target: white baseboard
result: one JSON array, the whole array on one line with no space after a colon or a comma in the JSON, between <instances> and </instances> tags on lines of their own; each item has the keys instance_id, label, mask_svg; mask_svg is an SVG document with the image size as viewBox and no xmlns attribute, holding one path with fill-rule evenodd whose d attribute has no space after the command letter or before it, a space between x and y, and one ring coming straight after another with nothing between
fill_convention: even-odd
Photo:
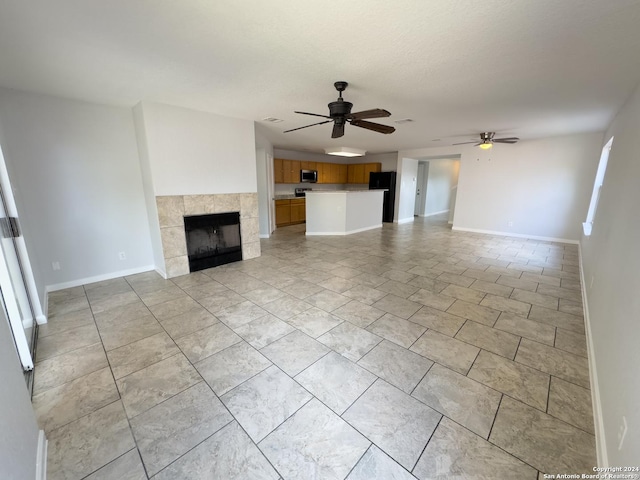
<instances>
[{"instance_id":1,"label":"white baseboard","mask_svg":"<svg viewBox=\"0 0 640 480\"><path fill-rule=\"evenodd\" d=\"M269 234L259 234L259 238L263 239L267 239L271 237L270 236Z\"/></svg>"},{"instance_id":2,"label":"white baseboard","mask_svg":"<svg viewBox=\"0 0 640 480\"><path fill-rule=\"evenodd\" d=\"M433 216L438 215L445 213L447 213L451 210L448 209L423 215L419 215L424 218Z\"/></svg>"},{"instance_id":3,"label":"white baseboard","mask_svg":"<svg viewBox=\"0 0 640 480\"><path fill-rule=\"evenodd\" d=\"M155 265L146 265L148 266L114 272L96 276L83 278L67 282L45 286L46 293L64 289L111 279L156 270Z\"/></svg>"},{"instance_id":4,"label":"white baseboard","mask_svg":"<svg viewBox=\"0 0 640 480\"><path fill-rule=\"evenodd\" d=\"M451 230L456 231L477 233L493 235L528 239L544 241L549 241L553 242L574 244L579 245L579 240L568 239L553 237L549 237L515 233L470 228L462 227L458 227L454 225Z\"/></svg>"},{"instance_id":5,"label":"white baseboard","mask_svg":"<svg viewBox=\"0 0 640 480\"><path fill-rule=\"evenodd\" d=\"M414 218L413 216L411 217L402 219L398 219L396 222L397 224L401 224L414 222Z\"/></svg>"},{"instance_id":6,"label":"white baseboard","mask_svg":"<svg viewBox=\"0 0 640 480\"><path fill-rule=\"evenodd\" d=\"M596 447L597 463L599 467L605 467L609 466L606 448L606 442L604 425L596 365L594 345L591 330L588 302L584 272L582 261L582 253L581 246L579 243L579 257L581 288L587 345L590 381L596 443Z\"/></svg>"},{"instance_id":7,"label":"white baseboard","mask_svg":"<svg viewBox=\"0 0 640 480\"><path fill-rule=\"evenodd\" d=\"M38 437L37 451L36 460L36 480L46 480L47 456L48 442L46 438L45 434L43 430L39 430Z\"/></svg>"},{"instance_id":8,"label":"white baseboard","mask_svg":"<svg viewBox=\"0 0 640 480\"><path fill-rule=\"evenodd\" d=\"M102 281L155 270L166 279L167 277L154 266L156 265L149 265L147 266L110 273L91 277L87 277L67 282L45 286L45 296L44 315L36 319L37 323L40 324L47 323L48 309L48 293L56 291Z\"/></svg>"},{"instance_id":9,"label":"white baseboard","mask_svg":"<svg viewBox=\"0 0 640 480\"><path fill-rule=\"evenodd\" d=\"M305 232L305 235L310 236L333 236L331 235L341 236L353 234L362 232L379 228L382 228L382 222L381 224L373 226L358 229L342 232Z\"/></svg>"},{"instance_id":10,"label":"white baseboard","mask_svg":"<svg viewBox=\"0 0 640 480\"><path fill-rule=\"evenodd\" d=\"M158 268L154 268L154 272L155 270L160 276L166 280L168 277L167 273L162 269Z\"/></svg>"}]
</instances>

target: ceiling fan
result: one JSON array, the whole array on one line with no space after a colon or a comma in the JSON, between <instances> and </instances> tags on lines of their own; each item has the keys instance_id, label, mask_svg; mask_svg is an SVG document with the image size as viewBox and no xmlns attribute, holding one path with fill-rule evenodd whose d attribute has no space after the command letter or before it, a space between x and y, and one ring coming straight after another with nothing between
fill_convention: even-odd
<instances>
[{"instance_id":1,"label":"ceiling fan","mask_svg":"<svg viewBox=\"0 0 640 480\"><path fill-rule=\"evenodd\" d=\"M516 143L519 139L518 137L494 138L496 132L483 132L479 134L480 136L480 142L475 144L474 146L478 146L482 149L490 149L494 143L506 143L511 144ZM455 143L452 145L457 145L474 143L475 141Z\"/></svg>"},{"instance_id":2,"label":"ceiling fan","mask_svg":"<svg viewBox=\"0 0 640 480\"><path fill-rule=\"evenodd\" d=\"M329 115L324 115L306 112L295 111L295 113L320 117L328 119L324 121L297 128L288 130L282 133L286 133L318 125L334 122L331 138L341 138L344 134L344 128L346 123L362 128L376 132L386 134L390 134L396 131L394 127L363 120L365 119L388 117L392 114L386 110L382 109L374 109L353 113L351 111L353 104L343 100L342 93L347 87L349 83L342 81L334 82L335 89L339 92L339 96L337 100L328 104L329 110Z\"/></svg>"}]
</instances>

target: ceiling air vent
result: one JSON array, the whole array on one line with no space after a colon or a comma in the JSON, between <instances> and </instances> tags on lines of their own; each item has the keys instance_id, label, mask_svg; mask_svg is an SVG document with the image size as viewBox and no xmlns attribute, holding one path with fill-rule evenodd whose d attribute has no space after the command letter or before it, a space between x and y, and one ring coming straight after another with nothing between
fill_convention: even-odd
<instances>
[{"instance_id":1,"label":"ceiling air vent","mask_svg":"<svg viewBox=\"0 0 640 480\"><path fill-rule=\"evenodd\" d=\"M409 118L407 118L403 119L395 120L394 123L398 124L402 124L414 122L414 120Z\"/></svg>"},{"instance_id":2,"label":"ceiling air vent","mask_svg":"<svg viewBox=\"0 0 640 480\"><path fill-rule=\"evenodd\" d=\"M273 117L268 117L261 119L264 121L272 123L277 123L284 122L282 121L284 120Z\"/></svg>"}]
</instances>

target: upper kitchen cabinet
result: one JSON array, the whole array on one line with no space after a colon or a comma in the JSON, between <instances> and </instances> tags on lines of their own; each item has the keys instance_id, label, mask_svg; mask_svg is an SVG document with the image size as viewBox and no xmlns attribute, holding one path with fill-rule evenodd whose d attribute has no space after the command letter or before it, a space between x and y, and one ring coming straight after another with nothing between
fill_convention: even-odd
<instances>
[{"instance_id":1,"label":"upper kitchen cabinet","mask_svg":"<svg viewBox=\"0 0 640 480\"><path fill-rule=\"evenodd\" d=\"M283 160L284 178L284 183L300 183L300 172L301 168L300 166L301 162L297 160Z\"/></svg>"},{"instance_id":2,"label":"upper kitchen cabinet","mask_svg":"<svg viewBox=\"0 0 640 480\"><path fill-rule=\"evenodd\" d=\"M322 183L326 184L331 183L331 165L333 165L329 163L325 163L317 162L318 178L318 183Z\"/></svg>"},{"instance_id":3,"label":"upper kitchen cabinet","mask_svg":"<svg viewBox=\"0 0 640 480\"><path fill-rule=\"evenodd\" d=\"M381 172L381 163L368 163L364 164L364 176L363 183L368 184L369 184L369 179L370 175L368 175L372 172Z\"/></svg>"},{"instance_id":4,"label":"upper kitchen cabinet","mask_svg":"<svg viewBox=\"0 0 640 480\"><path fill-rule=\"evenodd\" d=\"M315 170L318 172L317 183L324 184L368 184L370 172L381 172L381 163L377 163L355 164L349 165L333 163L278 159L274 159L274 177L275 183L296 184L300 183L300 170Z\"/></svg>"},{"instance_id":5,"label":"upper kitchen cabinet","mask_svg":"<svg viewBox=\"0 0 640 480\"><path fill-rule=\"evenodd\" d=\"M317 162L307 161L301 161L300 164L300 168L303 170L317 170Z\"/></svg>"},{"instance_id":6,"label":"upper kitchen cabinet","mask_svg":"<svg viewBox=\"0 0 640 480\"><path fill-rule=\"evenodd\" d=\"M284 160L280 159L274 158L274 182L277 183L285 183L284 180L284 168L283 164Z\"/></svg>"},{"instance_id":7,"label":"upper kitchen cabinet","mask_svg":"<svg viewBox=\"0 0 640 480\"><path fill-rule=\"evenodd\" d=\"M349 184L369 184L369 174L372 172L381 172L381 163L367 163L365 164L354 164L348 165L348 171L347 175Z\"/></svg>"}]
</instances>

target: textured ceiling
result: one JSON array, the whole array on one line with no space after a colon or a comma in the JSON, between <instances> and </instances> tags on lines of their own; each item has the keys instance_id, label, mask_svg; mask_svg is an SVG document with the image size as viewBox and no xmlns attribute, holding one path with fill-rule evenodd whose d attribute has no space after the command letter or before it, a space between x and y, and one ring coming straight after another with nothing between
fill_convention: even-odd
<instances>
[{"instance_id":1,"label":"textured ceiling","mask_svg":"<svg viewBox=\"0 0 640 480\"><path fill-rule=\"evenodd\" d=\"M298 0L117 0L101 1L71 0L0 0L0 85L13 88L109 104L132 106L142 100L162 102L259 122L261 131L279 148L319 150L336 145L361 148L374 152L442 145L467 139L449 137L488 130L528 138L604 129L640 80L640 0L349 0L302 1ZM330 139L331 123L283 135L281 131L313 123L314 118L293 114L294 109L326 114L327 104L338 96L332 85L337 79L350 82L344 98L354 103L354 111L378 107L388 109L393 115L379 122L397 126L394 135L383 135L348 126L342 139ZM275 125L260 120L267 116L285 120ZM396 125L393 120L412 118L414 123Z\"/></svg>"}]
</instances>

